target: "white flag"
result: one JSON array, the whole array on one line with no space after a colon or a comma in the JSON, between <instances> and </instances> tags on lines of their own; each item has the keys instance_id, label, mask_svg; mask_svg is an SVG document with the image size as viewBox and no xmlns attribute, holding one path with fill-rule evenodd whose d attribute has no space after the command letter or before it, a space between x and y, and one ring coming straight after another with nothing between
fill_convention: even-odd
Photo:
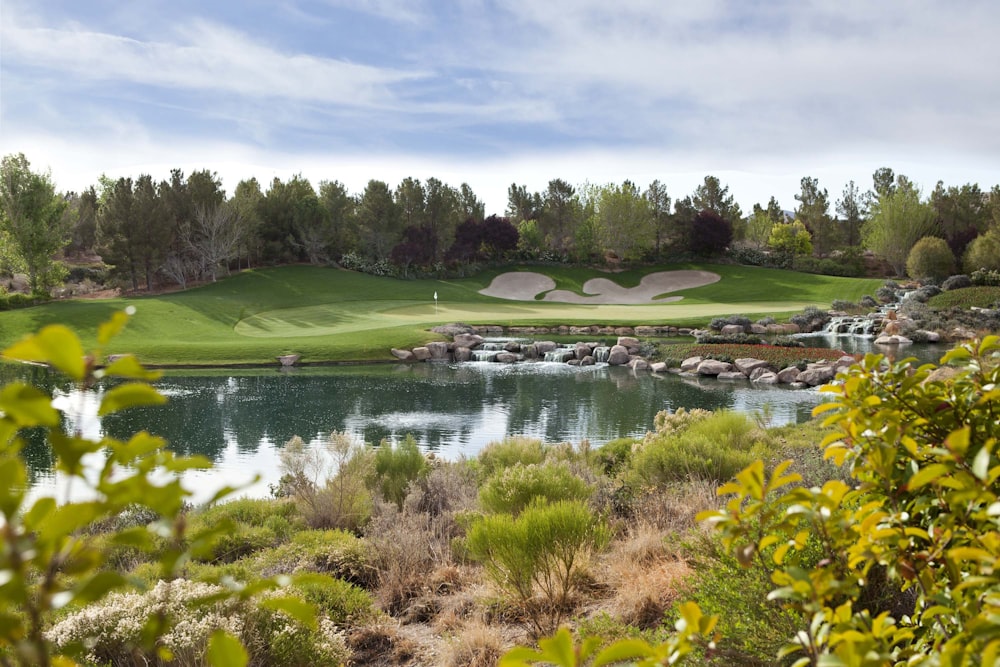
<instances>
[{"instance_id":1,"label":"white flag","mask_svg":"<svg viewBox=\"0 0 1000 667\"><path fill-rule=\"evenodd\" d=\"M438 295L436 291L435 290L434 296L434 300L437 301L438 299Z\"/></svg>"}]
</instances>

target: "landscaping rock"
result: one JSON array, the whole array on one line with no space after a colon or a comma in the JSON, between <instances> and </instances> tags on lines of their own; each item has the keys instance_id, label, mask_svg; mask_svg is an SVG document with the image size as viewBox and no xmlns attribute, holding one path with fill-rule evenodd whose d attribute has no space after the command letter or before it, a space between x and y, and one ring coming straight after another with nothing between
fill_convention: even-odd
<instances>
[{"instance_id":1,"label":"landscaping rock","mask_svg":"<svg viewBox=\"0 0 1000 667\"><path fill-rule=\"evenodd\" d=\"M796 382L801 371L795 366L791 366L778 371L777 376L779 383L784 384L790 384Z\"/></svg>"},{"instance_id":2,"label":"landscaping rock","mask_svg":"<svg viewBox=\"0 0 1000 667\"><path fill-rule=\"evenodd\" d=\"M539 356L536 345L532 343L522 346L521 352L524 358L530 360L534 360L540 357Z\"/></svg>"},{"instance_id":3,"label":"landscaping rock","mask_svg":"<svg viewBox=\"0 0 1000 667\"><path fill-rule=\"evenodd\" d=\"M392 348L391 350L391 354L398 359L402 361L414 361L415 357L412 351L409 350Z\"/></svg>"},{"instance_id":4,"label":"landscaping rock","mask_svg":"<svg viewBox=\"0 0 1000 667\"><path fill-rule=\"evenodd\" d=\"M504 351L515 353L521 352L522 345L515 341L508 341L504 346Z\"/></svg>"},{"instance_id":5,"label":"landscaping rock","mask_svg":"<svg viewBox=\"0 0 1000 667\"><path fill-rule=\"evenodd\" d=\"M633 337L619 336L617 340L617 344L624 347L629 348L630 352L633 350L638 351L640 345L639 340Z\"/></svg>"},{"instance_id":6,"label":"landscaping rock","mask_svg":"<svg viewBox=\"0 0 1000 667\"><path fill-rule=\"evenodd\" d=\"M697 373L700 375L713 376L717 376L719 373L731 371L733 367L731 363L710 359L708 359L701 362L697 367Z\"/></svg>"},{"instance_id":7,"label":"landscaping rock","mask_svg":"<svg viewBox=\"0 0 1000 667\"><path fill-rule=\"evenodd\" d=\"M432 332L450 336L457 336L463 334L469 334L473 333L474 329L472 326L462 323L452 323L448 324L436 326L431 329Z\"/></svg>"},{"instance_id":8,"label":"landscaping rock","mask_svg":"<svg viewBox=\"0 0 1000 667\"><path fill-rule=\"evenodd\" d=\"M508 352L499 352L495 358L495 361L499 363L514 363L518 361L518 355Z\"/></svg>"},{"instance_id":9,"label":"landscaping rock","mask_svg":"<svg viewBox=\"0 0 1000 667\"><path fill-rule=\"evenodd\" d=\"M773 370L766 366L761 366L754 368L751 372L747 374L751 381L755 381L759 378L766 373L773 373Z\"/></svg>"},{"instance_id":10,"label":"landscaping rock","mask_svg":"<svg viewBox=\"0 0 1000 667\"><path fill-rule=\"evenodd\" d=\"M634 335L634 329L631 327L617 327L614 329L614 333L619 336L630 336Z\"/></svg>"},{"instance_id":11,"label":"landscaping rock","mask_svg":"<svg viewBox=\"0 0 1000 667\"><path fill-rule=\"evenodd\" d=\"M778 384L779 382L778 375L773 371L762 369L758 369L761 373L756 373L756 377L752 377L751 381L758 384Z\"/></svg>"},{"instance_id":12,"label":"landscaping rock","mask_svg":"<svg viewBox=\"0 0 1000 667\"><path fill-rule=\"evenodd\" d=\"M827 365L818 365L810 364L810 367L800 373L796 381L803 383L809 386L816 386L824 384L830 381L835 377L836 373L835 369L831 366Z\"/></svg>"},{"instance_id":13,"label":"landscaping rock","mask_svg":"<svg viewBox=\"0 0 1000 667\"><path fill-rule=\"evenodd\" d=\"M538 341L534 343L536 350L539 357L543 357L545 353L550 352L555 350L559 347L555 342L551 341Z\"/></svg>"},{"instance_id":14,"label":"landscaping rock","mask_svg":"<svg viewBox=\"0 0 1000 667\"><path fill-rule=\"evenodd\" d=\"M459 346L454 348L454 358L456 362L466 362L471 361L472 357L472 352L470 348L466 347Z\"/></svg>"},{"instance_id":15,"label":"landscaping rock","mask_svg":"<svg viewBox=\"0 0 1000 667\"><path fill-rule=\"evenodd\" d=\"M764 360L753 358L742 358L734 360L734 364L737 369L748 376L756 369L761 368L771 369L770 363Z\"/></svg>"},{"instance_id":16,"label":"landscaping rock","mask_svg":"<svg viewBox=\"0 0 1000 667\"><path fill-rule=\"evenodd\" d=\"M628 365L630 367L635 371L641 371L649 369L649 364L645 359L641 358L637 358L631 360Z\"/></svg>"},{"instance_id":17,"label":"landscaping rock","mask_svg":"<svg viewBox=\"0 0 1000 667\"><path fill-rule=\"evenodd\" d=\"M625 365L629 360L629 354L628 349L620 345L615 345L610 348L607 364L612 365Z\"/></svg>"},{"instance_id":18,"label":"landscaping rock","mask_svg":"<svg viewBox=\"0 0 1000 667\"><path fill-rule=\"evenodd\" d=\"M950 337L955 340L967 340L974 339L976 336L975 332L963 327L955 327L950 333Z\"/></svg>"},{"instance_id":19,"label":"landscaping rock","mask_svg":"<svg viewBox=\"0 0 1000 667\"><path fill-rule=\"evenodd\" d=\"M575 353L576 359L581 360L588 356L591 356L592 350L590 346L585 343L577 343L575 346Z\"/></svg>"},{"instance_id":20,"label":"landscaping rock","mask_svg":"<svg viewBox=\"0 0 1000 667\"><path fill-rule=\"evenodd\" d=\"M703 357L699 356L696 356L685 359L681 364L679 369L683 372L692 372L696 371L699 364L703 361Z\"/></svg>"},{"instance_id":21,"label":"landscaping rock","mask_svg":"<svg viewBox=\"0 0 1000 667\"><path fill-rule=\"evenodd\" d=\"M276 357L282 367L289 367L294 365L300 358L300 354L289 354Z\"/></svg>"},{"instance_id":22,"label":"landscaping rock","mask_svg":"<svg viewBox=\"0 0 1000 667\"><path fill-rule=\"evenodd\" d=\"M483 337L477 334L471 333L460 333L455 335L454 336L454 342L456 346L465 347L471 349L476 347L484 341Z\"/></svg>"},{"instance_id":23,"label":"landscaping rock","mask_svg":"<svg viewBox=\"0 0 1000 667\"><path fill-rule=\"evenodd\" d=\"M736 335L745 333L744 327L742 325L732 324L728 324L723 326L720 332L723 335Z\"/></svg>"},{"instance_id":24,"label":"landscaping rock","mask_svg":"<svg viewBox=\"0 0 1000 667\"><path fill-rule=\"evenodd\" d=\"M439 341L434 341L426 344L425 346L430 353L430 359L435 361L448 360L448 347L447 343Z\"/></svg>"},{"instance_id":25,"label":"landscaping rock","mask_svg":"<svg viewBox=\"0 0 1000 667\"><path fill-rule=\"evenodd\" d=\"M725 371L727 372L722 372L717 375L717 379L722 380L746 380L747 376L743 373L739 371Z\"/></svg>"},{"instance_id":26,"label":"landscaping rock","mask_svg":"<svg viewBox=\"0 0 1000 667\"><path fill-rule=\"evenodd\" d=\"M635 327L635 334L638 336L649 337L658 335L659 331L656 327L643 325Z\"/></svg>"},{"instance_id":27,"label":"landscaping rock","mask_svg":"<svg viewBox=\"0 0 1000 667\"><path fill-rule=\"evenodd\" d=\"M424 346L413 348L412 353L415 359L419 361L425 361L431 358L431 353L429 349Z\"/></svg>"},{"instance_id":28,"label":"landscaping rock","mask_svg":"<svg viewBox=\"0 0 1000 667\"><path fill-rule=\"evenodd\" d=\"M650 365L650 370L655 373L661 373L666 371L668 367L665 362L655 362Z\"/></svg>"},{"instance_id":29,"label":"landscaping rock","mask_svg":"<svg viewBox=\"0 0 1000 667\"><path fill-rule=\"evenodd\" d=\"M579 366L593 366L596 362L593 356L588 355L583 357L583 358L579 360Z\"/></svg>"},{"instance_id":30,"label":"landscaping rock","mask_svg":"<svg viewBox=\"0 0 1000 667\"><path fill-rule=\"evenodd\" d=\"M750 333L758 335L764 335L768 333L768 326L756 323L752 323L750 326Z\"/></svg>"},{"instance_id":31,"label":"landscaping rock","mask_svg":"<svg viewBox=\"0 0 1000 667\"><path fill-rule=\"evenodd\" d=\"M856 360L852 356L846 355L837 359L834 363L835 370L838 372L845 369L849 368L855 364Z\"/></svg>"},{"instance_id":32,"label":"landscaping rock","mask_svg":"<svg viewBox=\"0 0 1000 667\"><path fill-rule=\"evenodd\" d=\"M911 339L901 335L889 335L883 334L874 340L874 343L878 345L894 345L907 344L912 342Z\"/></svg>"}]
</instances>

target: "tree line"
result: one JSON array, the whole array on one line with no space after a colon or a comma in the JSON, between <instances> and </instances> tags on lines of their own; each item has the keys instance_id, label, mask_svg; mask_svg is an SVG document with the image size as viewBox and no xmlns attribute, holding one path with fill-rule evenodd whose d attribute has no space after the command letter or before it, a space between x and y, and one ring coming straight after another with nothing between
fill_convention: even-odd
<instances>
[{"instance_id":1,"label":"tree line","mask_svg":"<svg viewBox=\"0 0 1000 667\"><path fill-rule=\"evenodd\" d=\"M513 182L504 214L486 217L484 204L466 182L456 188L436 178L405 178L397 186L371 179L361 193L351 193L341 181L320 181L317 188L300 175L271 181L265 190L255 177L240 181L230 196L215 172L172 170L167 180L157 181L147 174L114 180L103 176L83 192L58 193L50 175L33 171L24 154L4 156L0 170L0 271L27 273L33 291L44 292L66 276L58 256L100 256L122 284L134 290L217 279L219 272L254 266L298 262L332 264L401 276L418 271L441 272L482 262L549 261L586 263L657 262L716 255L728 249L739 262L782 266L809 266L803 259L854 256L867 249L884 259L898 276L905 273L909 251L924 237L940 238L952 253L954 266L1000 263L1000 202L1000 185L986 192L976 184L946 187L941 181L926 198L911 180L887 167L876 171L866 192L851 181L834 203L815 177L802 177L794 208L786 209L773 197L744 214L725 184L711 174L689 195L673 198L659 179L642 188L632 182L573 185L555 178L539 193Z\"/></svg>"}]
</instances>

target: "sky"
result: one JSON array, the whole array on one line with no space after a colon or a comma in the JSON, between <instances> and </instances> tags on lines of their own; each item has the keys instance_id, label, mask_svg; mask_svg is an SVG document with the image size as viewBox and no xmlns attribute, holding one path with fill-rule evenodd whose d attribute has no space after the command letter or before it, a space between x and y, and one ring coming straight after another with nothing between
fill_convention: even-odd
<instances>
[{"instance_id":1,"label":"sky","mask_svg":"<svg viewBox=\"0 0 1000 667\"><path fill-rule=\"evenodd\" d=\"M300 173L314 183L337 180L359 194L370 178L397 185L404 177L437 178L455 187L466 181L485 202L487 213L503 214L511 182L542 192L551 178L579 185L661 180L675 199L688 195L710 173L725 183L745 211L773 196L791 211L803 177L816 177L835 203L849 179L866 191L876 168L887 166L912 178L928 195L939 179L949 186L973 182L987 190L1000 182L999 4L993 0L730 0L136 0L0 0L0 154L24 153L35 170L49 170L59 191L82 190L105 175L166 178L172 168L217 171L230 195L241 179L255 177L265 185Z\"/></svg>"}]
</instances>

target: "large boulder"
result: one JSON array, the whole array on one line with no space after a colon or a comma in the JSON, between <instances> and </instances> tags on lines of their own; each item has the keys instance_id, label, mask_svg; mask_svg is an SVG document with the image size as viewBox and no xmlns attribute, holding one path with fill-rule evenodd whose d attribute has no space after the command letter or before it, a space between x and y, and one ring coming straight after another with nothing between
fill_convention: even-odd
<instances>
[{"instance_id":1,"label":"large boulder","mask_svg":"<svg viewBox=\"0 0 1000 667\"><path fill-rule=\"evenodd\" d=\"M607 363L610 365L625 365L630 359L628 349L620 345L615 345L610 348Z\"/></svg>"},{"instance_id":2,"label":"large boulder","mask_svg":"<svg viewBox=\"0 0 1000 667\"><path fill-rule=\"evenodd\" d=\"M912 342L911 339L901 335L889 335L883 334L874 340L874 343L878 345L895 345L908 344Z\"/></svg>"},{"instance_id":3,"label":"large boulder","mask_svg":"<svg viewBox=\"0 0 1000 667\"><path fill-rule=\"evenodd\" d=\"M413 352L409 350L393 348L391 350L391 354L398 359L402 361L411 361L415 360Z\"/></svg>"},{"instance_id":4,"label":"large boulder","mask_svg":"<svg viewBox=\"0 0 1000 667\"><path fill-rule=\"evenodd\" d=\"M631 352L633 350L638 351L640 343L639 340L633 337L625 336L619 336L617 340L617 344L624 347L628 348Z\"/></svg>"},{"instance_id":5,"label":"large boulder","mask_svg":"<svg viewBox=\"0 0 1000 667\"><path fill-rule=\"evenodd\" d=\"M558 346L555 342L551 341L538 341L534 343L536 350L539 357L543 357L545 353L550 352L556 350Z\"/></svg>"},{"instance_id":6,"label":"large boulder","mask_svg":"<svg viewBox=\"0 0 1000 667\"><path fill-rule=\"evenodd\" d=\"M518 361L518 357L516 354L508 352L499 352L495 358L495 361L501 363L514 363Z\"/></svg>"},{"instance_id":7,"label":"large boulder","mask_svg":"<svg viewBox=\"0 0 1000 667\"><path fill-rule=\"evenodd\" d=\"M658 335L659 331L657 327L646 325L641 325L635 327L634 331L637 336L650 337Z\"/></svg>"},{"instance_id":8,"label":"large boulder","mask_svg":"<svg viewBox=\"0 0 1000 667\"><path fill-rule=\"evenodd\" d=\"M732 364L712 359L706 359L699 364L697 368L697 373L700 375L711 376L717 376L721 373L731 371L733 368Z\"/></svg>"},{"instance_id":9,"label":"large boulder","mask_svg":"<svg viewBox=\"0 0 1000 667\"><path fill-rule=\"evenodd\" d=\"M414 357L417 361L425 361L431 358L431 353L429 349L425 346L421 346L419 347L413 348L412 353Z\"/></svg>"},{"instance_id":10,"label":"large boulder","mask_svg":"<svg viewBox=\"0 0 1000 667\"><path fill-rule=\"evenodd\" d=\"M475 348L483 342L484 338L478 334L470 333L459 333L454 336L454 342L457 347Z\"/></svg>"},{"instance_id":11,"label":"large boulder","mask_svg":"<svg viewBox=\"0 0 1000 667\"><path fill-rule=\"evenodd\" d=\"M764 335L768 333L768 329L766 325L764 325L757 323L752 323L750 326L750 333L757 335Z\"/></svg>"},{"instance_id":12,"label":"large boulder","mask_svg":"<svg viewBox=\"0 0 1000 667\"><path fill-rule=\"evenodd\" d=\"M429 351L431 360L439 361L448 359L448 344L441 341L434 341L426 344L425 346Z\"/></svg>"},{"instance_id":13,"label":"large boulder","mask_svg":"<svg viewBox=\"0 0 1000 667\"><path fill-rule=\"evenodd\" d=\"M761 368L771 369L770 363L764 360L753 358L742 358L734 360L734 364L737 369L748 376L756 369Z\"/></svg>"},{"instance_id":14,"label":"large boulder","mask_svg":"<svg viewBox=\"0 0 1000 667\"><path fill-rule=\"evenodd\" d=\"M627 365L635 371L649 370L649 364L645 359L641 358L636 358L631 360Z\"/></svg>"},{"instance_id":15,"label":"large boulder","mask_svg":"<svg viewBox=\"0 0 1000 667\"><path fill-rule=\"evenodd\" d=\"M665 362L655 362L650 365L650 370L655 373L661 373L666 371L668 367Z\"/></svg>"},{"instance_id":16,"label":"large boulder","mask_svg":"<svg viewBox=\"0 0 1000 667\"><path fill-rule=\"evenodd\" d=\"M459 346L454 348L453 354L455 362L466 362L471 361L472 357L472 352L470 348L466 347Z\"/></svg>"},{"instance_id":17,"label":"large boulder","mask_svg":"<svg viewBox=\"0 0 1000 667\"><path fill-rule=\"evenodd\" d=\"M575 346L575 355L576 359L581 360L588 356L592 356L592 349L587 343L578 342Z\"/></svg>"},{"instance_id":18,"label":"large boulder","mask_svg":"<svg viewBox=\"0 0 1000 667\"><path fill-rule=\"evenodd\" d=\"M796 381L811 386L817 386L831 381L836 375L836 370L832 365L820 364L810 364L807 368L798 375Z\"/></svg>"},{"instance_id":19,"label":"large boulder","mask_svg":"<svg viewBox=\"0 0 1000 667\"><path fill-rule=\"evenodd\" d=\"M719 373L716 377L720 380L746 380L747 376L743 373L739 371L727 371Z\"/></svg>"},{"instance_id":20,"label":"large boulder","mask_svg":"<svg viewBox=\"0 0 1000 667\"><path fill-rule=\"evenodd\" d=\"M679 369L683 372L693 372L697 371L698 365L703 361L703 357L698 356L686 358L681 364Z\"/></svg>"},{"instance_id":21,"label":"large boulder","mask_svg":"<svg viewBox=\"0 0 1000 667\"><path fill-rule=\"evenodd\" d=\"M728 324L723 326L720 332L723 335L736 335L745 333L744 327L742 325L732 324Z\"/></svg>"},{"instance_id":22,"label":"large boulder","mask_svg":"<svg viewBox=\"0 0 1000 667\"><path fill-rule=\"evenodd\" d=\"M790 384L797 381L800 371L796 366L790 366L778 371L777 376L779 383L784 384Z\"/></svg>"},{"instance_id":23,"label":"large boulder","mask_svg":"<svg viewBox=\"0 0 1000 667\"><path fill-rule=\"evenodd\" d=\"M579 360L579 366L593 366L596 362L593 356L588 355L583 357L583 358Z\"/></svg>"},{"instance_id":24,"label":"large boulder","mask_svg":"<svg viewBox=\"0 0 1000 667\"><path fill-rule=\"evenodd\" d=\"M751 378L751 381L758 384L775 384L779 383L778 375L775 372L761 368L754 372L754 374Z\"/></svg>"},{"instance_id":25,"label":"large boulder","mask_svg":"<svg viewBox=\"0 0 1000 667\"><path fill-rule=\"evenodd\" d=\"M432 332L451 336L456 336L460 334L465 334L472 333L474 330L472 326L462 323L452 323L448 324L436 326L431 329Z\"/></svg>"}]
</instances>

